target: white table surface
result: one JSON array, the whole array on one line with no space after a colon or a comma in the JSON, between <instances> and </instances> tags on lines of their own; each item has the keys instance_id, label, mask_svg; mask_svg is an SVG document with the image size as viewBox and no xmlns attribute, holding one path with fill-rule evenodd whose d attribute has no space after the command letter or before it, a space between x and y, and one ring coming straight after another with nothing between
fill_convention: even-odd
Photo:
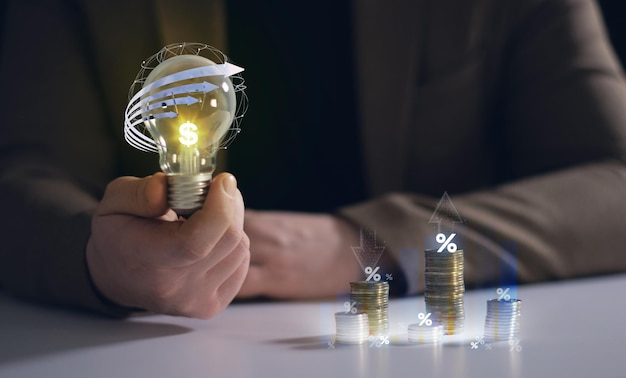
<instances>
[{"instance_id":1,"label":"white table surface","mask_svg":"<svg viewBox=\"0 0 626 378\"><path fill-rule=\"evenodd\" d=\"M225 312L210 320L197 320L164 316L152 316L119 321L84 315L65 310L38 306L0 295L0 377L47 377L399 377L626 377L626 275L605 277L517 287L517 296L522 302L520 351L514 350L505 342L472 350L471 342L483 333L487 300L496 296L494 289L467 292L465 297L466 329L462 335L448 336L440 346L407 344L402 324L417 322L418 313L424 310L423 296L391 301L389 311L391 329L390 344L379 347L370 345L329 347L334 331L334 312L343 310L343 301L327 302L256 303L231 305Z\"/></svg>"}]
</instances>

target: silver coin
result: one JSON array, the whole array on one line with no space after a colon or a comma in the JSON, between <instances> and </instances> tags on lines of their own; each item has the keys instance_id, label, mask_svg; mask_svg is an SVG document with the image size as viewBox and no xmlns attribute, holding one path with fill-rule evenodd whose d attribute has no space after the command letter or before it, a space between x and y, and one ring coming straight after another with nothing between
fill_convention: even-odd
<instances>
[{"instance_id":1,"label":"silver coin","mask_svg":"<svg viewBox=\"0 0 626 378\"><path fill-rule=\"evenodd\" d=\"M487 314L485 319L484 338L490 341L498 341L515 339L519 337L520 329L521 307L521 300L515 299L493 299L487 301Z\"/></svg>"},{"instance_id":2,"label":"silver coin","mask_svg":"<svg viewBox=\"0 0 626 378\"><path fill-rule=\"evenodd\" d=\"M335 341L340 343L353 344L361 344L367 341L369 334L369 323L367 313L361 313L353 314L351 313L340 312L335 314L336 326L336 332Z\"/></svg>"}]
</instances>

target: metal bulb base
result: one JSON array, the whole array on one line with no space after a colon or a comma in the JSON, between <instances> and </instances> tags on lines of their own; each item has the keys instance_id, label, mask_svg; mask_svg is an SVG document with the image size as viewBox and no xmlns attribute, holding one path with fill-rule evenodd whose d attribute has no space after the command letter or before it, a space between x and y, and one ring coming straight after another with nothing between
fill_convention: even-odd
<instances>
[{"instance_id":1,"label":"metal bulb base","mask_svg":"<svg viewBox=\"0 0 626 378\"><path fill-rule=\"evenodd\" d=\"M181 174L173 175L167 174L168 186L168 196L170 207L179 215L189 215L202 207L209 189L212 177L212 174L180 175Z\"/></svg>"}]
</instances>

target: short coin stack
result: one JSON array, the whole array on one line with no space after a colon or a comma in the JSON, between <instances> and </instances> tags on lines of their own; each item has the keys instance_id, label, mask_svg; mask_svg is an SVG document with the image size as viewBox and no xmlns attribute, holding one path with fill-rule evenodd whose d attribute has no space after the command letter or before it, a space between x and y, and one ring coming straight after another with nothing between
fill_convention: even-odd
<instances>
[{"instance_id":1,"label":"short coin stack","mask_svg":"<svg viewBox=\"0 0 626 378\"><path fill-rule=\"evenodd\" d=\"M339 343L350 344L361 344L367 341L369 336L369 323L367 314L363 313L358 313L354 314L349 312L339 312L335 314L336 328L336 336L335 341Z\"/></svg>"},{"instance_id":2,"label":"short coin stack","mask_svg":"<svg viewBox=\"0 0 626 378\"><path fill-rule=\"evenodd\" d=\"M501 300L493 299L487 301L487 311L484 334L484 338L489 341L507 341L519 339L519 323L521 312L521 300L513 299Z\"/></svg>"},{"instance_id":3,"label":"short coin stack","mask_svg":"<svg viewBox=\"0 0 626 378\"><path fill-rule=\"evenodd\" d=\"M443 334L443 326L439 325L433 325L429 326L425 325L420 325L420 323L416 323L408 325L408 341L412 343L435 343L441 341Z\"/></svg>"},{"instance_id":4,"label":"short coin stack","mask_svg":"<svg viewBox=\"0 0 626 378\"><path fill-rule=\"evenodd\" d=\"M459 250L452 252L445 250L441 252L437 252L437 250L425 250L425 302L427 311L433 313L433 318L443 326L444 333L449 335L461 333L463 331L465 318L463 296L465 291L463 269L463 251Z\"/></svg>"},{"instance_id":5,"label":"short coin stack","mask_svg":"<svg viewBox=\"0 0 626 378\"><path fill-rule=\"evenodd\" d=\"M386 335L389 329L388 316L388 309L389 287L388 282L356 281L350 283L351 288L350 301L355 302L355 308L360 312L367 313L369 322L369 331L370 335Z\"/></svg>"}]
</instances>

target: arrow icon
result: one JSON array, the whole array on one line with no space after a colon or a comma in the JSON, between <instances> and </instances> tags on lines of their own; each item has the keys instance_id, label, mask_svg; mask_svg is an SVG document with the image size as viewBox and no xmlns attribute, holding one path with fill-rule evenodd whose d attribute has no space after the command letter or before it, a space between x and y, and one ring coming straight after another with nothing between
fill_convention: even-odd
<instances>
[{"instance_id":1,"label":"arrow icon","mask_svg":"<svg viewBox=\"0 0 626 378\"><path fill-rule=\"evenodd\" d=\"M376 233L364 233L363 228L360 231L360 245L351 247L357 259L363 270L364 270L368 267L375 267L386 247L385 245L377 245Z\"/></svg>"},{"instance_id":2,"label":"arrow icon","mask_svg":"<svg viewBox=\"0 0 626 378\"><path fill-rule=\"evenodd\" d=\"M441 198L438 203L434 211L429 220L428 224L437 224L437 230L439 234L441 231L441 227L442 223L451 225L451 229L454 229L454 223L465 223L456 209L450 197L446 191Z\"/></svg>"},{"instance_id":3,"label":"arrow icon","mask_svg":"<svg viewBox=\"0 0 626 378\"><path fill-rule=\"evenodd\" d=\"M163 99L172 98L177 95L184 94L201 93L205 94L219 87L205 81L204 82L183 85L166 89L143 98L135 96L130 100L126 110L127 118L132 119L138 116L136 111L140 108L147 106L154 102L162 102Z\"/></svg>"},{"instance_id":4,"label":"arrow icon","mask_svg":"<svg viewBox=\"0 0 626 378\"><path fill-rule=\"evenodd\" d=\"M150 119L169 118L174 118L178 116L178 113L170 111L162 113L152 114L151 110L160 108L163 109L173 105L191 105L200 101L193 96L177 97L173 97L176 95L198 93L203 93L205 94L218 88L219 87L205 81L198 83L188 84L166 89L143 98L137 92L129 102L125 114L124 128L125 134L125 140L131 145L139 150L157 152L155 141L142 135L144 134L134 127Z\"/></svg>"},{"instance_id":5,"label":"arrow icon","mask_svg":"<svg viewBox=\"0 0 626 378\"><path fill-rule=\"evenodd\" d=\"M132 119L137 117L140 115L144 117L148 117L152 115L151 111L157 109L162 109L166 108L170 106L187 105L188 106L200 102L200 100L194 97L190 96L184 97L176 97L164 100L154 103L152 103L143 108L139 111L129 116Z\"/></svg>"},{"instance_id":6,"label":"arrow icon","mask_svg":"<svg viewBox=\"0 0 626 378\"><path fill-rule=\"evenodd\" d=\"M133 122L129 124L129 128L131 128L141 123L154 119L172 118L176 118L179 114L175 112L163 112L165 113L160 113L152 115L149 115ZM155 143L157 142L152 141Z\"/></svg>"},{"instance_id":7,"label":"arrow icon","mask_svg":"<svg viewBox=\"0 0 626 378\"><path fill-rule=\"evenodd\" d=\"M161 78L149 84L143 86L132 98L139 98L154 90L177 82L189 80L197 80L203 77L218 76L229 77L241 72L245 69L242 68L229 63L215 65L203 66L177 72Z\"/></svg>"}]
</instances>

